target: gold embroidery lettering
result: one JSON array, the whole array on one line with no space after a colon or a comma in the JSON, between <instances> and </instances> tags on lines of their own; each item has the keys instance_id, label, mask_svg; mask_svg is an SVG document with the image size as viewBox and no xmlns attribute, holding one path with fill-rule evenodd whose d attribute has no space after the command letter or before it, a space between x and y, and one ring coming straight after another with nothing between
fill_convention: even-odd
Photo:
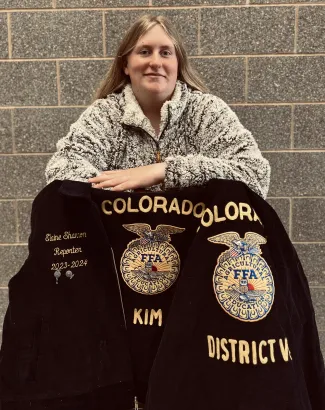
<instances>
[{"instance_id":1,"label":"gold embroidery lettering","mask_svg":"<svg viewBox=\"0 0 325 410\"><path fill-rule=\"evenodd\" d=\"M158 318L158 326L162 326L162 310L160 309L157 311L153 309L151 309L150 320L150 325L153 325L153 320L155 319L157 320Z\"/></svg>"},{"instance_id":2,"label":"gold embroidery lettering","mask_svg":"<svg viewBox=\"0 0 325 410\"><path fill-rule=\"evenodd\" d=\"M116 213L121 214L125 212L126 208L126 201L122 198L116 198L113 203L113 208ZM120 210L117 205L120 201L122 203L122 207Z\"/></svg>"},{"instance_id":3,"label":"gold embroidery lettering","mask_svg":"<svg viewBox=\"0 0 325 410\"><path fill-rule=\"evenodd\" d=\"M144 324L147 325L148 323L148 309L145 309L145 315Z\"/></svg>"},{"instance_id":4,"label":"gold embroidery lettering","mask_svg":"<svg viewBox=\"0 0 325 410\"><path fill-rule=\"evenodd\" d=\"M255 364L256 366L257 362L257 353L256 342L254 341L252 341L252 352L253 364Z\"/></svg>"},{"instance_id":5,"label":"gold embroidery lettering","mask_svg":"<svg viewBox=\"0 0 325 410\"><path fill-rule=\"evenodd\" d=\"M277 341L274 339L270 339L269 338L268 343L270 346L270 351L271 361L274 362L275 362L274 351L274 343Z\"/></svg>"},{"instance_id":6,"label":"gold embroidery lettering","mask_svg":"<svg viewBox=\"0 0 325 410\"><path fill-rule=\"evenodd\" d=\"M184 199L182 202L182 207L181 211L183 215L190 215L193 209L193 203L191 201ZM189 209L187 211L186 209L186 205L189 205Z\"/></svg>"},{"instance_id":7,"label":"gold embroidery lettering","mask_svg":"<svg viewBox=\"0 0 325 410\"><path fill-rule=\"evenodd\" d=\"M274 339L262 340L258 342L254 341L249 342L245 340L240 340L221 338L216 337L215 339L210 335L207 336L209 358L210 357L219 360L227 361L231 359L232 363L248 364L253 363L254 365L261 364L267 364L275 363L277 358L276 356L277 352L275 348L275 344L278 343L280 348L279 359L282 355L283 362L287 362L292 359L292 358L287 338L281 339ZM263 347L267 347L267 350L264 351Z\"/></svg>"},{"instance_id":8,"label":"gold embroidery lettering","mask_svg":"<svg viewBox=\"0 0 325 410\"><path fill-rule=\"evenodd\" d=\"M141 316L142 309L136 309L135 307L134 311L134 315L133 324L136 324L138 321L140 324L144 324L143 323Z\"/></svg>"},{"instance_id":9,"label":"gold embroidery lettering","mask_svg":"<svg viewBox=\"0 0 325 410\"><path fill-rule=\"evenodd\" d=\"M224 361L228 361L229 359L229 352L226 346L227 342L228 343L227 339L223 338L221 340L221 348L225 353L221 356Z\"/></svg>"},{"instance_id":10,"label":"gold embroidery lettering","mask_svg":"<svg viewBox=\"0 0 325 410\"><path fill-rule=\"evenodd\" d=\"M207 336L208 346L209 357L213 358L215 355L215 346L214 337L213 337L209 335Z\"/></svg>"},{"instance_id":11,"label":"gold embroidery lettering","mask_svg":"<svg viewBox=\"0 0 325 410\"><path fill-rule=\"evenodd\" d=\"M144 196L142 196L139 201L139 208L141 212L147 213L151 211L153 204L152 198L150 196L146 195ZM148 206L146 209L143 205L143 203L145 200L148 201Z\"/></svg>"},{"instance_id":12,"label":"gold embroidery lettering","mask_svg":"<svg viewBox=\"0 0 325 410\"><path fill-rule=\"evenodd\" d=\"M292 359L291 354L290 352L287 338L284 339L284 344L282 339L279 339L279 344L281 353L284 361L287 362L289 361L289 357L291 361Z\"/></svg>"},{"instance_id":13,"label":"gold embroidery lettering","mask_svg":"<svg viewBox=\"0 0 325 410\"><path fill-rule=\"evenodd\" d=\"M138 213L139 211L140 210L136 208L132 208L132 202L131 197L128 197L127 202L127 211L131 213Z\"/></svg>"},{"instance_id":14,"label":"gold embroidery lettering","mask_svg":"<svg viewBox=\"0 0 325 410\"><path fill-rule=\"evenodd\" d=\"M228 339L228 343L229 342L231 346L231 350L232 362L235 362L236 360L235 349L236 343L237 345L237 340L233 339Z\"/></svg>"},{"instance_id":15,"label":"gold embroidery lettering","mask_svg":"<svg viewBox=\"0 0 325 410\"><path fill-rule=\"evenodd\" d=\"M198 218L201 218L204 212L205 208L205 204L202 202L198 203L194 206L193 212L193 215ZM200 213L199 214L197 210L199 207L201 207L202 208Z\"/></svg>"},{"instance_id":16,"label":"gold embroidery lettering","mask_svg":"<svg viewBox=\"0 0 325 410\"><path fill-rule=\"evenodd\" d=\"M231 220L235 220L238 218L239 212L237 204L231 201L227 203L225 209L225 214L227 218L227 219ZM233 209L233 214L230 213L230 208L232 207Z\"/></svg>"},{"instance_id":17,"label":"gold embroidery lettering","mask_svg":"<svg viewBox=\"0 0 325 410\"><path fill-rule=\"evenodd\" d=\"M171 203L169 209L169 211L167 212L171 213L172 211L176 211L178 215L180 214L180 210L177 198L174 198Z\"/></svg>"},{"instance_id":18,"label":"gold embroidery lettering","mask_svg":"<svg viewBox=\"0 0 325 410\"><path fill-rule=\"evenodd\" d=\"M219 217L218 214L219 210L218 212L218 206L216 205L214 205L214 222L218 223L226 220L227 219L223 216L224 217Z\"/></svg>"},{"instance_id":19,"label":"gold embroidery lettering","mask_svg":"<svg viewBox=\"0 0 325 410\"><path fill-rule=\"evenodd\" d=\"M240 215L240 219L243 220L245 215L246 216L251 222L253 219L251 215L251 208L248 204L240 202L239 205Z\"/></svg>"},{"instance_id":20,"label":"gold embroidery lettering","mask_svg":"<svg viewBox=\"0 0 325 410\"><path fill-rule=\"evenodd\" d=\"M262 351L262 346L267 346L267 345L266 341L261 341L259 344L259 357L260 361L262 364L266 364L268 362L268 358L263 356Z\"/></svg>"},{"instance_id":21,"label":"gold embroidery lettering","mask_svg":"<svg viewBox=\"0 0 325 410\"><path fill-rule=\"evenodd\" d=\"M101 207L103 212L108 215L112 215L112 211L107 210L106 208L106 204L112 205L112 202L110 200L106 200L102 202Z\"/></svg>"},{"instance_id":22,"label":"gold embroidery lettering","mask_svg":"<svg viewBox=\"0 0 325 410\"><path fill-rule=\"evenodd\" d=\"M216 356L217 360L220 360L220 339L218 338L216 338Z\"/></svg>"},{"instance_id":23,"label":"gold embroidery lettering","mask_svg":"<svg viewBox=\"0 0 325 410\"><path fill-rule=\"evenodd\" d=\"M239 360L241 364L245 363L245 361L248 365L250 362L249 357L250 349L249 344L247 341L243 340L239 340Z\"/></svg>"},{"instance_id":24,"label":"gold embroidery lettering","mask_svg":"<svg viewBox=\"0 0 325 410\"><path fill-rule=\"evenodd\" d=\"M71 233L70 231L65 231L63 237L64 240L75 239L83 238L87 236L86 233L86 232Z\"/></svg>"},{"instance_id":25,"label":"gold embroidery lettering","mask_svg":"<svg viewBox=\"0 0 325 410\"><path fill-rule=\"evenodd\" d=\"M73 247L68 249L61 249L57 247L53 249L55 257L56 256L60 256L65 257L65 255L69 254L80 253L82 252L82 248L77 248Z\"/></svg>"},{"instance_id":26,"label":"gold embroidery lettering","mask_svg":"<svg viewBox=\"0 0 325 410\"><path fill-rule=\"evenodd\" d=\"M213 221L213 215L212 211L208 208L206 208L202 216L201 220L201 224L206 227L208 227L212 225ZM204 217L207 213L209 216L209 220L206 222L204 219Z\"/></svg>"},{"instance_id":27,"label":"gold embroidery lettering","mask_svg":"<svg viewBox=\"0 0 325 410\"><path fill-rule=\"evenodd\" d=\"M45 241L57 241L62 240L62 239L61 235L52 235L49 233L48 232L45 236Z\"/></svg>"},{"instance_id":28,"label":"gold embroidery lettering","mask_svg":"<svg viewBox=\"0 0 325 410\"><path fill-rule=\"evenodd\" d=\"M163 210L165 214L166 212L167 214L167 207L166 209L167 203L167 199L161 196L155 196L154 199L153 212L155 212L156 213L159 208ZM161 203L158 202L161 201Z\"/></svg>"}]
</instances>

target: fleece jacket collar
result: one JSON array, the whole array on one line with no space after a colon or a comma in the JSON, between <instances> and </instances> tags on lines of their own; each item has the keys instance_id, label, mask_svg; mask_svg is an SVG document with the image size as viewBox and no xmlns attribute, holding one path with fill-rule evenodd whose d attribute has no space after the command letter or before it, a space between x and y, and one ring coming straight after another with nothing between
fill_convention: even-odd
<instances>
[{"instance_id":1,"label":"fleece jacket collar","mask_svg":"<svg viewBox=\"0 0 325 410\"><path fill-rule=\"evenodd\" d=\"M121 121L123 123L130 126L140 127L156 140L159 139L168 122L171 124L177 121L183 112L186 106L188 98L187 84L179 80L177 80L171 100L168 100L162 105L160 113L161 118L159 135L157 136L153 127L149 119L145 116L141 107L133 92L132 87L130 83L125 86L123 90L123 95L125 103L124 112Z\"/></svg>"}]
</instances>

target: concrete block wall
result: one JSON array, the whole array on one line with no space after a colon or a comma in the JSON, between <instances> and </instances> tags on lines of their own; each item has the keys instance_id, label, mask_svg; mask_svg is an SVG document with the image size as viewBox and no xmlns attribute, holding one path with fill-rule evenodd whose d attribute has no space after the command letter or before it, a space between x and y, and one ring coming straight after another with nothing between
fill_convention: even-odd
<instances>
[{"instance_id":1,"label":"concrete block wall","mask_svg":"<svg viewBox=\"0 0 325 410\"><path fill-rule=\"evenodd\" d=\"M325 3L314 0L68 0L0 0L0 225L0 316L1 324L7 305L7 282L19 269L27 256L27 243L30 227L30 212L32 200L45 184L44 169L58 139L67 133L70 125L90 103L94 92L112 61L118 43L126 30L139 15L146 13L167 15L175 24L183 37L192 63L204 77L211 91L225 100L235 111L242 122L253 134L272 167L271 184L268 200L278 213L299 254L310 285L323 349L325 354L325 115Z\"/></svg>"}]
</instances>

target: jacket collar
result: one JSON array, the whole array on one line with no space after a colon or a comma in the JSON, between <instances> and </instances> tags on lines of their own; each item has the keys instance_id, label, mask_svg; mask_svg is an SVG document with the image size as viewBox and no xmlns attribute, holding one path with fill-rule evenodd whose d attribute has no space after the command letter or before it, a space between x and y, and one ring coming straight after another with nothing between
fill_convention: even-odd
<instances>
[{"instance_id":1,"label":"jacket collar","mask_svg":"<svg viewBox=\"0 0 325 410\"><path fill-rule=\"evenodd\" d=\"M125 107L121 122L127 125L139 127L143 129L155 139L159 139L168 122L171 124L178 121L187 104L189 91L188 92L187 84L177 79L172 99L166 101L161 108L160 115L161 113L160 132L158 137L155 132L155 131L148 118L144 114L134 94L130 83L125 86L122 92L122 95L124 99Z\"/></svg>"}]
</instances>

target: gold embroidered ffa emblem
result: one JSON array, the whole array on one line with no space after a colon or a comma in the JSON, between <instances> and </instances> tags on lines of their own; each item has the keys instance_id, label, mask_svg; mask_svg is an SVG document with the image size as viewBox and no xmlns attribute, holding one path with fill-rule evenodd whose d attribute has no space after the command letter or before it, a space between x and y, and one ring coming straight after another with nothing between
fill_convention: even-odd
<instances>
[{"instance_id":1,"label":"gold embroidered ffa emblem","mask_svg":"<svg viewBox=\"0 0 325 410\"><path fill-rule=\"evenodd\" d=\"M186 228L181 228L168 225L158 225L155 230L151 229L150 225L142 223L124 224L124 228L139 235L141 237L131 241L122 256L120 266L122 276L126 284L133 290L139 293L147 295L153 295L164 292L175 282L179 274L180 268L180 259L178 254L174 247L169 243L171 239L170 235L183 232Z\"/></svg>"},{"instance_id":2,"label":"gold embroidered ffa emblem","mask_svg":"<svg viewBox=\"0 0 325 410\"><path fill-rule=\"evenodd\" d=\"M226 232L207 238L210 242L227 245L230 249L222 253L218 258L213 277L213 285L215 294L218 301L222 308L231 316L242 321L249 322L259 321L267 316L273 304L275 291L273 276L271 271L267 263L261 256L262 252L259 245L266 243L266 239L260 235L252 232L247 232L243 238L236 232Z\"/></svg>"}]
</instances>

